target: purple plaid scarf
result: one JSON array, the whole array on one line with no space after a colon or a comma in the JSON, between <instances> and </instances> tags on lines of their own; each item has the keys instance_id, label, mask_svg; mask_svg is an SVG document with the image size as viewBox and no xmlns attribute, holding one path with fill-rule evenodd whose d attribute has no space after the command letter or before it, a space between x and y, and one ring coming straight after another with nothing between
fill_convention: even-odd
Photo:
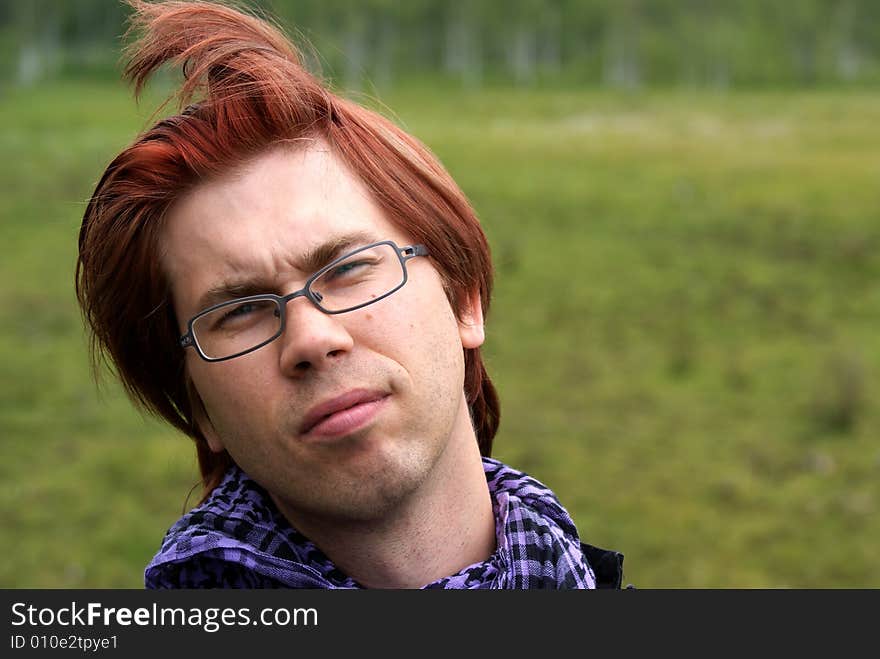
<instances>
[{"instance_id":1,"label":"purple plaid scarf","mask_svg":"<svg viewBox=\"0 0 880 659\"><path fill-rule=\"evenodd\" d=\"M362 588L360 584L340 571L323 552L285 520L262 488L234 465L205 502L182 517L167 533L160 549L145 570L146 588ZM482 459L493 503L496 522L497 549L487 560L464 568L456 574L428 584L423 588L468 589L576 589L597 587L594 572L584 556L575 525L552 491L535 479L488 457Z\"/></svg>"}]
</instances>

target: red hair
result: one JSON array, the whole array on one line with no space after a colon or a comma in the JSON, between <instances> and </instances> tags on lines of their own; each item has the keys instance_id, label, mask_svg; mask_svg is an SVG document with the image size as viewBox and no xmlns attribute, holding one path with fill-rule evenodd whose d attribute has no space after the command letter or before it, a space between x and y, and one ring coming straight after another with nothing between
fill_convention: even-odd
<instances>
[{"instance_id":1,"label":"red hair","mask_svg":"<svg viewBox=\"0 0 880 659\"><path fill-rule=\"evenodd\" d=\"M136 97L161 64L171 63L182 68L185 82L175 96L183 112L157 122L109 164L87 206L80 231L76 281L77 296L90 329L93 365L110 362L132 400L142 408L162 417L195 440L205 497L216 486L232 462L227 453L212 453L196 423L168 280L159 263L160 236L169 206L204 178L221 175L280 142L303 137L321 137L370 190L390 221L427 248L443 279L452 308L458 313L473 292L479 292L484 316L488 313L492 284L492 267L488 243L468 200L432 153L421 143L378 114L337 96L305 70L299 52L279 30L265 21L219 4L180 1L157 3L128 0L134 9L129 32L140 35L126 50L130 60L124 75L134 84ZM464 388L481 453L489 456L500 418L499 400L485 369L479 349L466 349Z\"/></svg>"}]
</instances>

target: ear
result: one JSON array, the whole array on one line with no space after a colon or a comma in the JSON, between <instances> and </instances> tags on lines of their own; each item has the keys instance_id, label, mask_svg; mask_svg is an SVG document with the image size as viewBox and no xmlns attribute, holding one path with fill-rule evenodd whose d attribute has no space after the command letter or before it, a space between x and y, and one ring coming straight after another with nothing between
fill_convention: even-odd
<instances>
[{"instance_id":1,"label":"ear","mask_svg":"<svg viewBox=\"0 0 880 659\"><path fill-rule=\"evenodd\" d=\"M463 348L468 349L472 349L480 347L483 343L485 338L484 331L484 322L481 301L481 297L478 290L473 290L466 298L462 307L459 311L459 332Z\"/></svg>"},{"instance_id":2,"label":"ear","mask_svg":"<svg viewBox=\"0 0 880 659\"><path fill-rule=\"evenodd\" d=\"M201 432L212 452L217 453L223 452L225 448L208 415L203 402L192 381L188 379L187 383L187 387L193 419L196 425Z\"/></svg>"}]
</instances>

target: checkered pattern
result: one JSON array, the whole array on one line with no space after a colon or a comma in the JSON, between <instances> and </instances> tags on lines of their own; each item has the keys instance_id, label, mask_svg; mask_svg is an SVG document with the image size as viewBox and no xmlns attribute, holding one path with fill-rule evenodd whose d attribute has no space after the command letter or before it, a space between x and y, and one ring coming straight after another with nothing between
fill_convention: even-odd
<instances>
[{"instance_id":1,"label":"checkered pattern","mask_svg":"<svg viewBox=\"0 0 880 659\"><path fill-rule=\"evenodd\" d=\"M262 488L237 467L232 467L207 501L182 517L167 533L160 549L144 572L146 588L362 588L355 580L340 571L318 547L289 525ZM497 550L485 561L464 568L460 572L428 584L424 588L470 589L565 589L596 588L595 576L582 552L576 527L554 494L540 482L491 458L482 459L492 499L496 522Z\"/></svg>"}]
</instances>

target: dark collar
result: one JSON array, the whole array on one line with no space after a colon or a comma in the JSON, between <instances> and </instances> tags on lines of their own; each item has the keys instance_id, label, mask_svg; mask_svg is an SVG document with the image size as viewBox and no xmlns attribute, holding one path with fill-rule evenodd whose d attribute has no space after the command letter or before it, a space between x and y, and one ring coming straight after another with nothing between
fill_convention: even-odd
<instances>
[{"instance_id":1,"label":"dark collar","mask_svg":"<svg viewBox=\"0 0 880 659\"><path fill-rule=\"evenodd\" d=\"M602 549L585 543L581 543L582 552L593 570L596 581L596 587L600 589L620 589L622 583L624 554L615 551Z\"/></svg>"}]
</instances>

